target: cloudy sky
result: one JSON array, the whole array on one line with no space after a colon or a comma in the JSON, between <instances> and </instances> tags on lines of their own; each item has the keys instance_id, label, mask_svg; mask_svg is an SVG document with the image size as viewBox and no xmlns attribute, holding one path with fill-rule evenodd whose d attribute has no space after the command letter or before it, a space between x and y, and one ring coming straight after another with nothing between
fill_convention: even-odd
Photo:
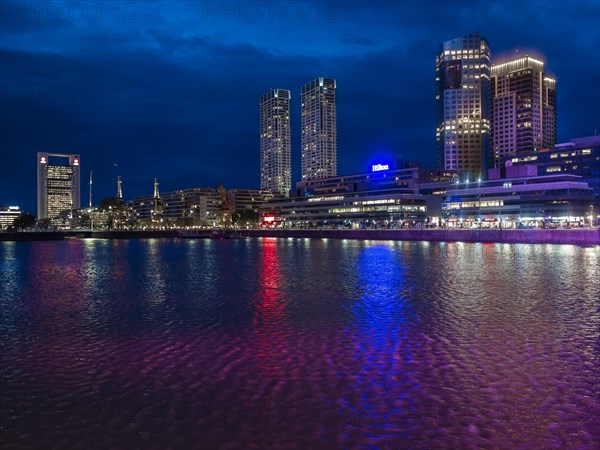
<instances>
[{"instance_id":1,"label":"cloudy sky","mask_svg":"<svg viewBox=\"0 0 600 450\"><path fill-rule=\"evenodd\" d=\"M435 55L441 42L478 30L489 40L494 61L518 51L544 56L547 70L557 77L559 142L600 131L600 1L435 1L385 1L381 2L305 1L103 1L77 2L1 1L0 19L0 205L17 204L35 213L36 151L79 153L82 159L82 199L87 199L86 181L90 170L94 170L94 200L115 195L117 175L122 175L125 198L152 192L153 176L159 177L161 191L223 183L226 188L259 188L259 95L271 88L292 89L293 166L294 182L299 179L300 153L300 86L319 75L338 79L338 174L363 171L376 155L396 155L431 166L435 165Z\"/></svg>"}]
</instances>

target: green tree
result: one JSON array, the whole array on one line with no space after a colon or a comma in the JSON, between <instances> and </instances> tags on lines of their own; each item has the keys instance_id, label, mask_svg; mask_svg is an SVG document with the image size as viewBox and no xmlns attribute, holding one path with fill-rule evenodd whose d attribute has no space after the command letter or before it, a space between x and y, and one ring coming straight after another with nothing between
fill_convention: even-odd
<instances>
[{"instance_id":1,"label":"green tree","mask_svg":"<svg viewBox=\"0 0 600 450\"><path fill-rule=\"evenodd\" d=\"M106 211L112 208L114 210L119 210L123 209L123 202L117 197L112 197L108 198L105 198L101 200L98 208L100 210Z\"/></svg>"},{"instance_id":2,"label":"green tree","mask_svg":"<svg viewBox=\"0 0 600 450\"><path fill-rule=\"evenodd\" d=\"M244 210L236 210L233 215L232 220L233 218L233 223L240 224L244 224L249 223L253 224L258 222L259 218L259 214L255 211L250 209L246 209Z\"/></svg>"},{"instance_id":3,"label":"green tree","mask_svg":"<svg viewBox=\"0 0 600 450\"><path fill-rule=\"evenodd\" d=\"M21 230L34 227L36 223L36 218L32 215L28 213L25 213L16 218L15 218L13 222L12 227L17 230Z\"/></svg>"}]
</instances>

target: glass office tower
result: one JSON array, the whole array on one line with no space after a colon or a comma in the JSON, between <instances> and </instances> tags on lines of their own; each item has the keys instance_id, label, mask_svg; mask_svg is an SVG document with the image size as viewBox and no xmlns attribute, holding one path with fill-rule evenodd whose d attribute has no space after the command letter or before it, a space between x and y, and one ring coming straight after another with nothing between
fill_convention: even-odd
<instances>
[{"instance_id":1,"label":"glass office tower","mask_svg":"<svg viewBox=\"0 0 600 450\"><path fill-rule=\"evenodd\" d=\"M490 64L491 53L487 41L477 32L442 43L436 59L436 86L437 117L436 136L438 151L438 164L441 170L456 170L463 179L478 179L484 177L487 168L491 165L490 158Z\"/></svg>"}]
</instances>

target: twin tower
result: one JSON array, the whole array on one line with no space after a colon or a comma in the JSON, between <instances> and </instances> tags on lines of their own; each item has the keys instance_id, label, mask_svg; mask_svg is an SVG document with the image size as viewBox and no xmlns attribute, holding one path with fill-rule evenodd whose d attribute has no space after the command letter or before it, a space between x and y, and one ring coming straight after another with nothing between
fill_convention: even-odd
<instances>
[{"instance_id":1,"label":"twin tower","mask_svg":"<svg viewBox=\"0 0 600 450\"><path fill-rule=\"evenodd\" d=\"M320 77L302 86L301 91L301 163L302 181L337 176L336 92L336 79ZM287 197L292 184L291 163L291 135L290 112L291 95L289 90L281 89L273 89L260 97L260 151L261 189L267 189L278 195Z\"/></svg>"}]
</instances>

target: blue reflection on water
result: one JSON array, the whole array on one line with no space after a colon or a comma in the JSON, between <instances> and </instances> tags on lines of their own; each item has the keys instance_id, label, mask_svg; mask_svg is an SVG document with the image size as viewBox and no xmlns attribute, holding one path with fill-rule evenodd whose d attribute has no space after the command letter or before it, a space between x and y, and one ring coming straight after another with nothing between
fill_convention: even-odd
<instances>
[{"instance_id":1,"label":"blue reflection on water","mask_svg":"<svg viewBox=\"0 0 600 450\"><path fill-rule=\"evenodd\" d=\"M403 436L407 433L400 433L397 424L407 412L415 409L413 395L408 391L415 385L411 365L411 345L407 342L408 330L413 321L413 312L407 295L411 290L410 280L406 276L400 249L392 243L367 244L360 254L356 264L357 280L356 290L360 293L360 297L351 307L354 320L352 326L348 331L352 336L351 341L356 342L354 356L356 371L351 389L345 399L346 406L354 414L359 414L367 419L370 425L361 431L361 438L368 438L378 436Z\"/></svg>"},{"instance_id":2,"label":"blue reflection on water","mask_svg":"<svg viewBox=\"0 0 600 450\"><path fill-rule=\"evenodd\" d=\"M410 289L409 281L405 276L402 264L402 254L396 251L392 245L376 244L365 248L360 255L356 268L358 277L356 289L361 292L360 299L354 304L352 309L355 320L355 324L365 335L368 339L368 344L380 349L386 348L389 344L396 345L402 337L404 328L398 326L405 323L407 315L412 315L406 294Z\"/></svg>"}]
</instances>

